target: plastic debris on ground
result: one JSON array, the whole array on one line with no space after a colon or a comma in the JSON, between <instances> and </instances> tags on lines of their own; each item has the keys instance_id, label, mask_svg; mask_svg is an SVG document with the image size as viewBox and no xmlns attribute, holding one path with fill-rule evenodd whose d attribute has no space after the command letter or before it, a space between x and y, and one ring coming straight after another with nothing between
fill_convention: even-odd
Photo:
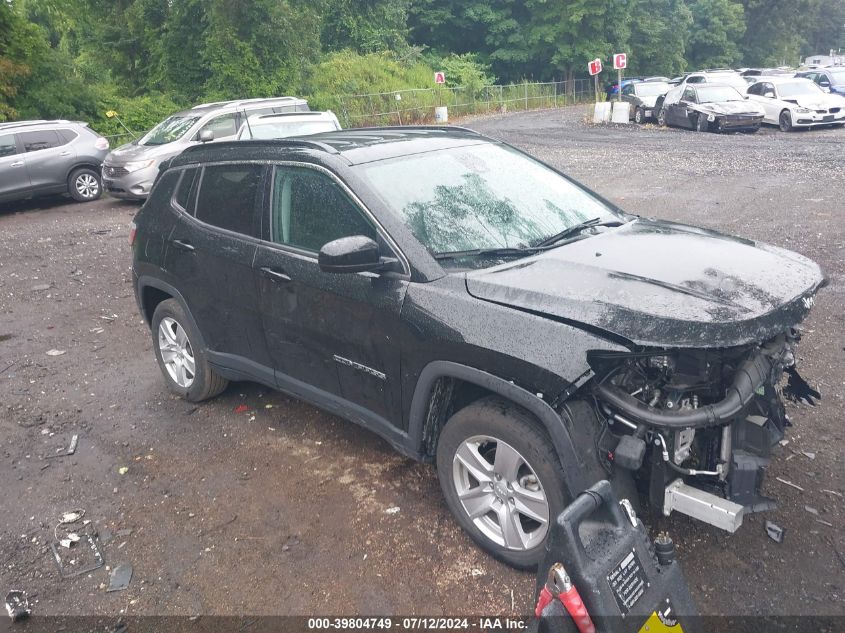
<instances>
[{"instance_id":1,"label":"plastic debris on ground","mask_svg":"<svg viewBox=\"0 0 845 633\"><path fill-rule=\"evenodd\" d=\"M122 563L115 566L112 570L110 575L109 584L105 592L111 592L124 590L128 588L133 574L133 568L130 564Z\"/></svg>"},{"instance_id":2,"label":"plastic debris on ground","mask_svg":"<svg viewBox=\"0 0 845 633\"><path fill-rule=\"evenodd\" d=\"M767 520L765 523L765 527L767 535L773 540L777 543L781 543L784 541L785 529L772 522Z\"/></svg>"},{"instance_id":3,"label":"plastic debris on ground","mask_svg":"<svg viewBox=\"0 0 845 633\"><path fill-rule=\"evenodd\" d=\"M249 411L249 407L245 404L241 404L234 408L234 413L244 413L248 411Z\"/></svg>"},{"instance_id":4,"label":"plastic debris on ground","mask_svg":"<svg viewBox=\"0 0 845 633\"><path fill-rule=\"evenodd\" d=\"M58 356L62 355L66 353L66 350L52 349L50 349L45 353L49 356Z\"/></svg>"},{"instance_id":5,"label":"plastic debris on ground","mask_svg":"<svg viewBox=\"0 0 845 633\"><path fill-rule=\"evenodd\" d=\"M26 593L20 590L12 590L7 593L5 600L6 611L13 622L21 620L28 617L31 613L31 609Z\"/></svg>"}]
</instances>

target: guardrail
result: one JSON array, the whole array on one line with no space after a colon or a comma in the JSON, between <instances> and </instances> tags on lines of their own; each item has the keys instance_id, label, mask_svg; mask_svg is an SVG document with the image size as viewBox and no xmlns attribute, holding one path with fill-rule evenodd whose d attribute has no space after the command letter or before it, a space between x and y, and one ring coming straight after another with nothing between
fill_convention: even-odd
<instances>
[{"instance_id":1,"label":"guardrail","mask_svg":"<svg viewBox=\"0 0 845 633\"><path fill-rule=\"evenodd\" d=\"M471 114L553 108L595 100L593 82L589 79L576 79L571 81L549 82L527 82L515 84L485 86L477 90L465 87L441 87L341 96L337 97L338 110L336 114L344 127L363 127L383 125L408 125L434 122L436 106L447 106L450 116L461 116Z\"/></svg>"}]
</instances>

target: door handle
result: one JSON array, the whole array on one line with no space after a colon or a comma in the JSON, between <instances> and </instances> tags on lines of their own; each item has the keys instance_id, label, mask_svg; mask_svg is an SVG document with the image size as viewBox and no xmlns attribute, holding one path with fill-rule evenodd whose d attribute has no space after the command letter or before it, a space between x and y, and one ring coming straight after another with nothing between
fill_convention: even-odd
<instances>
[{"instance_id":1,"label":"door handle","mask_svg":"<svg viewBox=\"0 0 845 633\"><path fill-rule=\"evenodd\" d=\"M260 269L263 274L267 277L273 280L281 282L288 282L292 281L291 277L283 272L268 267L264 267Z\"/></svg>"},{"instance_id":2,"label":"door handle","mask_svg":"<svg viewBox=\"0 0 845 633\"><path fill-rule=\"evenodd\" d=\"M19 167L24 165L25 164L21 161L17 162L15 162L10 164L10 167Z\"/></svg>"},{"instance_id":3,"label":"door handle","mask_svg":"<svg viewBox=\"0 0 845 633\"><path fill-rule=\"evenodd\" d=\"M63 151L65 152L60 153L60 156L67 156L71 155L71 152L67 151Z\"/></svg>"},{"instance_id":4,"label":"door handle","mask_svg":"<svg viewBox=\"0 0 845 633\"><path fill-rule=\"evenodd\" d=\"M194 252L195 248L190 242L177 239L171 241L175 248L189 252Z\"/></svg>"}]
</instances>

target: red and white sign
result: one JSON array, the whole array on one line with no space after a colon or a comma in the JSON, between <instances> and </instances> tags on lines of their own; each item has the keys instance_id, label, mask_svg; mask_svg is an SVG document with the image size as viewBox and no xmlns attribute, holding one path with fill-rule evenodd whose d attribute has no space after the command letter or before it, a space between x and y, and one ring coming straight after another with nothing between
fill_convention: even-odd
<instances>
[{"instance_id":1,"label":"red and white sign","mask_svg":"<svg viewBox=\"0 0 845 633\"><path fill-rule=\"evenodd\" d=\"M437 84L445 84L445 74L443 71L439 71L434 73L434 83Z\"/></svg>"},{"instance_id":2,"label":"red and white sign","mask_svg":"<svg viewBox=\"0 0 845 633\"><path fill-rule=\"evenodd\" d=\"M588 70L590 75L593 76L601 73L603 69L601 59L597 58L588 63Z\"/></svg>"},{"instance_id":3,"label":"red and white sign","mask_svg":"<svg viewBox=\"0 0 845 633\"><path fill-rule=\"evenodd\" d=\"M627 68L627 54L623 53L618 54L614 54L613 58L614 64L614 69L620 70Z\"/></svg>"}]
</instances>

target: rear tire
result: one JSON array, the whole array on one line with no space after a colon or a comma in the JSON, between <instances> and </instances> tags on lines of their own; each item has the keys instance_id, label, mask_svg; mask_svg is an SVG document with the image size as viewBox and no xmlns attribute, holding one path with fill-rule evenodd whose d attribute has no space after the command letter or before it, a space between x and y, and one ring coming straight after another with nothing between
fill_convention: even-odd
<instances>
[{"instance_id":1,"label":"rear tire","mask_svg":"<svg viewBox=\"0 0 845 633\"><path fill-rule=\"evenodd\" d=\"M201 343L201 337L186 314L180 303L173 298L161 302L156 308L151 324L153 346L158 363L170 391L191 402L198 402L214 397L224 391L228 384L227 380L219 376L210 365Z\"/></svg>"},{"instance_id":2,"label":"rear tire","mask_svg":"<svg viewBox=\"0 0 845 633\"><path fill-rule=\"evenodd\" d=\"M550 439L537 421L521 408L496 397L487 397L456 412L445 425L438 440L436 460L438 475L447 505L460 525L480 547L502 562L520 569L536 568L543 556L551 525L570 500L566 492L564 472Z\"/></svg>"},{"instance_id":3,"label":"rear tire","mask_svg":"<svg viewBox=\"0 0 845 633\"><path fill-rule=\"evenodd\" d=\"M667 125L666 120L665 111L663 107L661 107L657 114L657 122L660 127L664 127Z\"/></svg>"},{"instance_id":4,"label":"rear tire","mask_svg":"<svg viewBox=\"0 0 845 633\"><path fill-rule=\"evenodd\" d=\"M80 168L73 171L69 177L68 182L68 190L73 199L78 202L88 202L99 199L102 194L102 183L100 175L95 171L89 168Z\"/></svg>"},{"instance_id":5,"label":"rear tire","mask_svg":"<svg viewBox=\"0 0 845 633\"><path fill-rule=\"evenodd\" d=\"M791 114L789 110L785 110L780 113L779 118L779 127L782 132L789 132L793 130L792 118Z\"/></svg>"}]
</instances>

